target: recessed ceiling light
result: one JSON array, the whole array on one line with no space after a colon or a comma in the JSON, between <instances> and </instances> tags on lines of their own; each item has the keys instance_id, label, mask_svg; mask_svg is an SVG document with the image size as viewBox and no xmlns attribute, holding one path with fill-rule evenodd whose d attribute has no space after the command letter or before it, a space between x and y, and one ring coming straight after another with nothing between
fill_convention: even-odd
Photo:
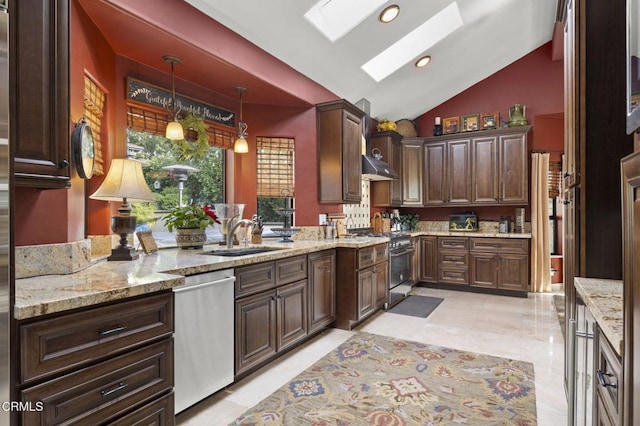
<instances>
[{"instance_id":1,"label":"recessed ceiling light","mask_svg":"<svg viewBox=\"0 0 640 426\"><path fill-rule=\"evenodd\" d=\"M309 21L324 35L331 41L334 42L354 28L383 5L388 0L320 0L310 9L305 13L304 17Z\"/></svg>"},{"instance_id":2,"label":"recessed ceiling light","mask_svg":"<svg viewBox=\"0 0 640 426\"><path fill-rule=\"evenodd\" d=\"M425 66L430 62L431 58L431 57L427 55L420 58L415 62L415 66L418 68L421 68Z\"/></svg>"},{"instance_id":3,"label":"recessed ceiling light","mask_svg":"<svg viewBox=\"0 0 640 426\"><path fill-rule=\"evenodd\" d=\"M380 13L379 18L379 20L384 23L388 23L394 20L399 15L400 9L398 5L391 5L387 7Z\"/></svg>"},{"instance_id":4,"label":"recessed ceiling light","mask_svg":"<svg viewBox=\"0 0 640 426\"><path fill-rule=\"evenodd\" d=\"M360 67L366 72L377 82L382 80L445 38L464 24L462 20L456 1L442 10L405 36Z\"/></svg>"}]
</instances>

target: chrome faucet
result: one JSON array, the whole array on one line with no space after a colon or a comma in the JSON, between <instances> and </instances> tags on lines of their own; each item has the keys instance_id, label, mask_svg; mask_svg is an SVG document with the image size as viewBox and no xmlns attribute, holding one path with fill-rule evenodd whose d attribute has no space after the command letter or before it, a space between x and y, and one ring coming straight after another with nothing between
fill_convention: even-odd
<instances>
[{"instance_id":1,"label":"chrome faucet","mask_svg":"<svg viewBox=\"0 0 640 426\"><path fill-rule=\"evenodd\" d=\"M236 229L243 224L245 224L247 228L249 227L253 228L254 224L253 220L245 219L241 219L234 223L234 219L239 218L239 215L236 215L229 220L227 230L227 239L226 244L229 249L233 247L233 240ZM247 235L249 235L248 229L246 235L245 233L245 238L243 239L243 243L245 247L248 245L248 239Z\"/></svg>"}]
</instances>

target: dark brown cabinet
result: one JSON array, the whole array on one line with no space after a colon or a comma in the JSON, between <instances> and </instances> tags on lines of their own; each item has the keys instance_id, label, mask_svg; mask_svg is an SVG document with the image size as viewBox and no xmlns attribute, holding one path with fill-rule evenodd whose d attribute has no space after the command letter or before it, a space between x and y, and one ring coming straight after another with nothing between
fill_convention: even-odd
<instances>
[{"instance_id":1,"label":"dark brown cabinet","mask_svg":"<svg viewBox=\"0 0 640 426\"><path fill-rule=\"evenodd\" d=\"M469 239L466 237L438 237L438 282L447 284L464 285L469 285Z\"/></svg>"},{"instance_id":2,"label":"dark brown cabinet","mask_svg":"<svg viewBox=\"0 0 640 426\"><path fill-rule=\"evenodd\" d=\"M11 113L10 122L14 159L15 185L39 188L66 188L70 186L70 137L71 131L69 93L69 0L51 1L13 1L11 5L10 21L10 85Z\"/></svg>"},{"instance_id":3,"label":"dark brown cabinet","mask_svg":"<svg viewBox=\"0 0 640 426\"><path fill-rule=\"evenodd\" d=\"M403 157L402 136L394 131L387 131L383 132L379 132L371 136L371 150L378 149L383 158L400 177L402 177L403 164ZM398 207L402 205L403 197L403 193L402 178L399 179L371 182L371 195L372 205L386 207Z\"/></svg>"},{"instance_id":4,"label":"dark brown cabinet","mask_svg":"<svg viewBox=\"0 0 640 426\"><path fill-rule=\"evenodd\" d=\"M309 277L308 281L309 293L309 334L331 324L335 319L335 293L336 257L335 250L321 251L323 252L312 253L308 255L308 265Z\"/></svg>"},{"instance_id":5,"label":"dark brown cabinet","mask_svg":"<svg viewBox=\"0 0 640 426\"><path fill-rule=\"evenodd\" d=\"M528 204L528 168L527 133L530 127L526 127L526 131L518 130L514 133L482 136L472 138L472 204L478 205L487 204L523 205Z\"/></svg>"},{"instance_id":6,"label":"dark brown cabinet","mask_svg":"<svg viewBox=\"0 0 640 426\"><path fill-rule=\"evenodd\" d=\"M307 292L307 256L303 255L284 259L236 268L235 349L235 376L242 375L273 358L280 352L286 350L306 337L309 330L308 310L309 298Z\"/></svg>"},{"instance_id":7,"label":"dark brown cabinet","mask_svg":"<svg viewBox=\"0 0 640 426\"><path fill-rule=\"evenodd\" d=\"M521 239L479 238L470 238L470 286L516 291L526 293L528 288L529 270L529 240Z\"/></svg>"},{"instance_id":8,"label":"dark brown cabinet","mask_svg":"<svg viewBox=\"0 0 640 426\"><path fill-rule=\"evenodd\" d=\"M337 261L337 280L339 284L336 288L336 327L349 330L357 324L378 310L386 303L388 296L388 252L387 243L357 249L349 248L338 248Z\"/></svg>"},{"instance_id":9,"label":"dark brown cabinet","mask_svg":"<svg viewBox=\"0 0 640 426\"><path fill-rule=\"evenodd\" d=\"M434 236L420 236L419 243L420 246L418 251L420 260L420 271L418 279L419 281L430 282L438 282L438 237Z\"/></svg>"},{"instance_id":10,"label":"dark brown cabinet","mask_svg":"<svg viewBox=\"0 0 640 426\"><path fill-rule=\"evenodd\" d=\"M622 424L623 400L623 381L621 361L602 332L599 327L596 327L596 357L594 365L595 370L594 375L595 379L594 383L595 389L594 420L594 424L599 425L609 425L616 426Z\"/></svg>"},{"instance_id":11,"label":"dark brown cabinet","mask_svg":"<svg viewBox=\"0 0 640 426\"><path fill-rule=\"evenodd\" d=\"M424 144L422 139L402 139L402 169L401 173L402 179L402 205L409 207L421 207L423 204L423 148Z\"/></svg>"},{"instance_id":12,"label":"dark brown cabinet","mask_svg":"<svg viewBox=\"0 0 640 426\"><path fill-rule=\"evenodd\" d=\"M469 205L471 201L471 156L469 139L461 139L457 139L435 142L431 141L425 142L424 163L424 207L441 206Z\"/></svg>"},{"instance_id":13,"label":"dark brown cabinet","mask_svg":"<svg viewBox=\"0 0 640 426\"><path fill-rule=\"evenodd\" d=\"M319 203L343 204L360 203L362 199L362 184L361 180L362 170L362 121L365 114L359 109L345 100L339 100L316 105L317 115Z\"/></svg>"},{"instance_id":14,"label":"dark brown cabinet","mask_svg":"<svg viewBox=\"0 0 640 426\"><path fill-rule=\"evenodd\" d=\"M46 425L75 423L100 425L116 423L147 413L162 411L161 417L168 419L167 424L173 424L173 293L169 291L71 312L18 322L20 341L20 370L18 392L23 402L42 402L43 410L22 412L22 425L38 424Z\"/></svg>"}]
</instances>

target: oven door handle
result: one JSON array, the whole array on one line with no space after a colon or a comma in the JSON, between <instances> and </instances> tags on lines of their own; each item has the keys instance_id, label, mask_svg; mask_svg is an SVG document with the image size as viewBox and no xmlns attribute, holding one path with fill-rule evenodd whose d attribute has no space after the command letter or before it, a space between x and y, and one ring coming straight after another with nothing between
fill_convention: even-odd
<instances>
[{"instance_id":1,"label":"oven door handle","mask_svg":"<svg viewBox=\"0 0 640 426\"><path fill-rule=\"evenodd\" d=\"M412 254L415 251L413 247L411 247L402 251L394 252L395 251L390 251L390 256L392 257L396 257L408 254Z\"/></svg>"}]
</instances>

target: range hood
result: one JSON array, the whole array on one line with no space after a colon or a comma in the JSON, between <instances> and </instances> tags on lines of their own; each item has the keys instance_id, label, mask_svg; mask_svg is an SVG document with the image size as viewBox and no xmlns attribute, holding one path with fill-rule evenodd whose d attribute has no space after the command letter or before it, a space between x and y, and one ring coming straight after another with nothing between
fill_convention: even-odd
<instances>
[{"instance_id":1,"label":"range hood","mask_svg":"<svg viewBox=\"0 0 640 426\"><path fill-rule=\"evenodd\" d=\"M371 155L363 154L362 159L362 178L374 181L399 179L398 173L386 162ZM366 147L365 152L370 153L370 136L371 132L370 127L370 105L369 101L363 98L356 104L365 114L363 121L363 136L365 140L363 143Z\"/></svg>"}]
</instances>

